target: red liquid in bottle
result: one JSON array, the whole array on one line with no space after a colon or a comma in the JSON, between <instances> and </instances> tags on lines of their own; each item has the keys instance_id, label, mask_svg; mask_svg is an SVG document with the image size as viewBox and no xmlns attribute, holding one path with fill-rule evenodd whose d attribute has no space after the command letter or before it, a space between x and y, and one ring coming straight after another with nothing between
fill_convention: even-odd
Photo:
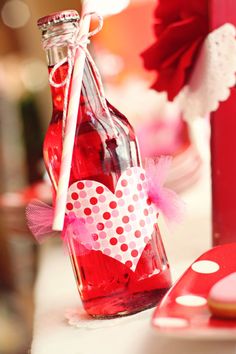
<instances>
[{"instance_id":1,"label":"red liquid in bottle","mask_svg":"<svg viewBox=\"0 0 236 354\"><path fill-rule=\"evenodd\" d=\"M128 266L115 259L104 254L100 251L86 249L73 238L69 238L68 247L78 287L84 307L89 314L99 317L109 317L133 313L156 305L160 299L171 285L169 266L167 262L158 227L156 223L151 239L145 247L134 272ZM92 180L102 183L114 193L118 179L128 167L140 166L139 154L134 132L125 117L111 107L111 113L113 121L113 126L100 103L99 98L94 93L95 88L94 83L91 79L91 69L86 65L78 115L78 123L74 145L73 158L70 179L70 185L80 180ZM53 116L44 141L44 156L46 165L55 190L58 182L62 149L62 116L64 93L62 88L52 88L53 106ZM56 78L60 83L64 78L67 71L67 65L56 72Z\"/></svg>"}]
</instances>

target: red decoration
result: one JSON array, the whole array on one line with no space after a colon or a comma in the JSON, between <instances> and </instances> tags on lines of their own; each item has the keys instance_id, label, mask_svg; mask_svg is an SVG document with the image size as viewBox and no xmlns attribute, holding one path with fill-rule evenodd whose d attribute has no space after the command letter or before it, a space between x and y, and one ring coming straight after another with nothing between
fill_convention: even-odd
<instances>
[{"instance_id":1,"label":"red decoration","mask_svg":"<svg viewBox=\"0 0 236 354\"><path fill-rule=\"evenodd\" d=\"M168 95L168 99L172 101L174 98L187 83L191 74L192 69L196 60L199 50L205 38L209 31L208 18L208 0L160 0L154 14L156 20L154 27L155 33L157 40L153 45L141 54L144 60L144 65L147 70L153 70L157 71L158 76L152 87L154 89L158 91L166 91Z\"/></svg>"},{"instance_id":2,"label":"red decoration","mask_svg":"<svg viewBox=\"0 0 236 354\"><path fill-rule=\"evenodd\" d=\"M236 259L235 255L236 249L236 243L222 245L214 248L201 255L189 268L168 292L155 311L152 321L153 325L160 334L185 338L190 338L235 339L236 333L236 320L218 318L212 315L207 304L209 293L214 285L218 282L231 274L235 274L236 264Z\"/></svg>"},{"instance_id":3,"label":"red decoration","mask_svg":"<svg viewBox=\"0 0 236 354\"><path fill-rule=\"evenodd\" d=\"M236 176L236 141L235 137L236 123L236 88L231 88L231 94L228 100L222 103L217 111L211 114L211 153L212 175L212 210L213 244L217 245L236 241L236 219L235 215L236 203L236 188L234 188ZM229 0L211 0L210 5L211 31L227 22L236 26L236 5L235 1Z\"/></svg>"}]
</instances>

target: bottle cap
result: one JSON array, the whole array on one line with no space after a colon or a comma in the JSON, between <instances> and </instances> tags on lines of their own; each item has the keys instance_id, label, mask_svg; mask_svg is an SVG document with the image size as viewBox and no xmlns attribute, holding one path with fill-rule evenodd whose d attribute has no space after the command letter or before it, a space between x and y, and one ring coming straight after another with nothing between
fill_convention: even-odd
<instances>
[{"instance_id":1,"label":"bottle cap","mask_svg":"<svg viewBox=\"0 0 236 354\"><path fill-rule=\"evenodd\" d=\"M52 25L74 21L78 21L80 18L79 13L75 10L67 10L63 11L55 12L49 15L45 16L41 18L37 21L37 24L40 29L45 29Z\"/></svg>"}]
</instances>

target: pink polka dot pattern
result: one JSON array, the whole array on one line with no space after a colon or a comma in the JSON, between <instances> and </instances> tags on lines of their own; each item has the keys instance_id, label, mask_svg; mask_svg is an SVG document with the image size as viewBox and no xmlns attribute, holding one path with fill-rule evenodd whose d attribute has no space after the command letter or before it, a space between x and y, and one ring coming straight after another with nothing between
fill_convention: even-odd
<instances>
[{"instance_id":1,"label":"pink polka dot pattern","mask_svg":"<svg viewBox=\"0 0 236 354\"><path fill-rule=\"evenodd\" d=\"M95 242L94 244L94 248L95 250L99 250L101 245L100 244L99 242Z\"/></svg>"},{"instance_id":2,"label":"pink polka dot pattern","mask_svg":"<svg viewBox=\"0 0 236 354\"><path fill-rule=\"evenodd\" d=\"M146 177L145 178L145 173L141 173L140 175L140 179L143 181L145 181Z\"/></svg>"},{"instance_id":3,"label":"pink polka dot pattern","mask_svg":"<svg viewBox=\"0 0 236 354\"><path fill-rule=\"evenodd\" d=\"M125 188L124 191L125 196L129 195L131 192L129 188Z\"/></svg>"},{"instance_id":4,"label":"pink polka dot pattern","mask_svg":"<svg viewBox=\"0 0 236 354\"><path fill-rule=\"evenodd\" d=\"M125 236L121 235L123 236L119 236L118 239L120 243L126 242L124 241L126 240Z\"/></svg>"},{"instance_id":5,"label":"pink polka dot pattern","mask_svg":"<svg viewBox=\"0 0 236 354\"><path fill-rule=\"evenodd\" d=\"M116 208L116 210L113 210L111 214L112 214L113 218L115 218L119 216L119 212Z\"/></svg>"},{"instance_id":6,"label":"pink polka dot pattern","mask_svg":"<svg viewBox=\"0 0 236 354\"><path fill-rule=\"evenodd\" d=\"M90 187L92 187L92 181L91 180L87 180L86 182L85 180L85 186L89 188Z\"/></svg>"},{"instance_id":7,"label":"pink polka dot pattern","mask_svg":"<svg viewBox=\"0 0 236 354\"><path fill-rule=\"evenodd\" d=\"M67 201L67 214L74 213L77 218L84 218L86 227L91 235L94 243L83 246L101 251L104 254L121 262L134 271L137 265L141 255L153 232L153 226L156 222L157 209L148 197L145 171L139 167L133 167L126 170L121 176L117 184L116 190L114 194L105 186L98 182L89 180L85 180L77 182L71 185L69 189Z\"/></svg>"},{"instance_id":8,"label":"pink polka dot pattern","mask_svg":"<svg viewBox=\"0 0 236 354\"><path fill-rule=\"evenodd\" d=\"M133 241L132 240L129 244L130 249L134 249L136 247L136 243Z\"/></svg>"},{"instance_id":9,"label":"pink polka dot pattern","mask_svg":"<svg viewBox=\"0 0 236 354\"><path fill-rule=\"evenodd\" d=\"M77 209L79 209L81 207L81 203L78 201L77 201L74 203L74 207Z\"/></svg>"},{"instance_id":10,"label":"pink polka dot pattern","mask_svg":"<svg viewBox=\"0 0 236 354\"><path fill-rule=\"evenodd\" d=\"M134 207L131 203L128 207L128 210L130 213L134 211Z\"/></svg>"},{"instance_id":11,"label":"pink polka dot pattern","mask_svg":"<svg viewBox=\"0 0 236 354\"><path fill-rule=\"evenodd\" d=\"M101 241L101 245L103 249L109 247L110 246L108 240L104 239Z\"/></svg>"},{"instance_id":12,"label":"pink polka dot pattern","mask_svg":"<svg viewBox=\"0 0 236 354\"><path fill-rule=\"evenodd\" d=\"M123 192L120 190L118 190L118 192L117 190L115 194L117 198L121 198L123 196Z\"/></svg>"},{"instance_id":13,"label":"pink polka dot pattern","mask_svg":"<svg viewBox=\"0 0 236 354\"><path fill-rule=\"evenodd\" d=\"M112 251L108 248L105 248L103 251L104 254L110 256L111 252Z\"/></svg>"},{"instance_id":14,"label":"pink polka dot pattern","mask_svg":"<svg viewBox=\"0 0 236 354\"><path fill-rule=\"evenodd\" d=\"M86 198L87 195L85 191L84 190L79 193L79 198L83 199Z\"/></svg>"},{"instance_id":15,"label":"pink polka dot pattern","mask_svg":"<svg viewBox=\"0 0 236 354\"><path fill-rule=\"evenodd\" d=\"M85 243L83 244L86 249L87 247L87 250L91 250L92 249L92 245L89 243Z\"/></svg>"},{"instance_id":16,"label":"pink polka dot pattern","mask_svg":"<svg viewBox=\"0 0 236 354\"><path fill-rule=\"evenodd\" d=\"M133 229L132 228L130 224L124 226L125 231L129 232Z\"/></svg>"},{"instance_id":17,"label":"pink polka dot pattern","mask_svg":"<svg viewBox=\"0 0 236 354\"><path fill-rule=\"evenodd\" d=\"M145 221L144 220L140 220L139 224L140 224L141 227L144 227L145 225Z\"/></svg>"},{"instance_id":18,"label":"pink polka dot pattern","mask_svg":"<svg viewBox=\"0 0 236 354\"><path fill-rule=\"evenodd\" d=\"M146 196L145 193L141 192L139 196L141 199L145 197Z\"/></svg>"},{"instance_id":19,"label":"pink polka dot pattern","mask_svg":"<svg viewBox=\"0 0 236 354\"><path fill-rule=\"evenodd\" d=\"M90 216L86 218L86 223L92 224L94 221L93 217Z\"/></svg>"},{"instance_id":20,"label":"pink polka dot pattern","mask_svg":"<svg viewBox=\"0 0 236 354\"><path fill-rule=\"evenodd\" d=\"M101 201L102 203L106 201L106 197L104 195L100 195L98 199L100 203Z\"/></svg>"},{"instance_id":21,"label":"pink polka dot pattern","mask_svg":"<svg viewBox=\"0 0 236 354\"><path fill-rule=\"evenodd\" d=\"M98 206L94 206L92 209L93 213L99 213L100 209Z\"/></svg>"},{"instance_id":22,"label":"pink polka dot pattern","mask_svg":"<svg viewBox=\"0 0 236 354\"><path fill-rule=\"evenodd\" d=\"M110 221L105 222L106 229L107 228L112 228L113 224L112 221L108 220Z\"/></svg>"},{"instance_id":23,"label":"pink polka dot pattern","mask_svg":"<svg viewBox=\"0 0 236 354\"><path fill-rule=\"evenodd\" d=\"M123 224L124 223L128 223L129 221L129 217L128 216L124 216L122 219Z\"/></svg>"},{"instance_id":24,"label":"pink polka dot pattern","mask_svg":"<svg viewBox=\"0 0 236 354\"><path fill-rule=\"evenodd\" d=\"M101 233L100 231L98 235L100 239L105 239L106 237L106 232L102 231Z\"/></svg>"},{"instance_id":25,"label":"pink polka dot pattern","mask_svg":"<svg viewBox=\"0 0 236 354\"><path fill-rule=\"evenodd\" d=\"M121 182L121 186L124 187L126 187L128 184L127 180L125 179L124 178Z\"/></svg>"},{"instance_id":26,"label":"pink polka dot pattern","mask_svg":"<svg viewBox=\"0 0 236 354\"><path fill-rule=\"evenodd\" d=\"M120 199L118 202L119 207L120 206L124 206L125 204L125 200L124 199Z\"/></svg>"},{"instance_id":27,"label":"pink polka dot pattern","mask_svg":"<svg viewBox=\"0 0 236 354\"><path fill-rule=\"evenodd\" d=\"M142 191L142 184L140 183L137 184L137 189L138 191Z\"/></svg>"}]
</instances>

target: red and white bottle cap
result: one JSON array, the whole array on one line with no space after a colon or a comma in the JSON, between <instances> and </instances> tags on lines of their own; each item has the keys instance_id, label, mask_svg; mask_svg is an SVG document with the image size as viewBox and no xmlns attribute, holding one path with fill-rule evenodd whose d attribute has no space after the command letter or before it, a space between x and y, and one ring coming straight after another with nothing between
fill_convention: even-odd
<instances>
[{"instance_id":1,"label":"red and white bottle cap","mask_svg":"<svg viewBox=\"0 0 236 354\"><path fill-rule=\"evenodd\" d=\"M50 26L53 25L61 23L69 22L74 21L78 21L80 18L79 13L75 10L67 10L63 11L55 12L49 15L45 16L41 18L37 21L37 24L40 29L45 29Z\"/></svg>"}]
</instances>

